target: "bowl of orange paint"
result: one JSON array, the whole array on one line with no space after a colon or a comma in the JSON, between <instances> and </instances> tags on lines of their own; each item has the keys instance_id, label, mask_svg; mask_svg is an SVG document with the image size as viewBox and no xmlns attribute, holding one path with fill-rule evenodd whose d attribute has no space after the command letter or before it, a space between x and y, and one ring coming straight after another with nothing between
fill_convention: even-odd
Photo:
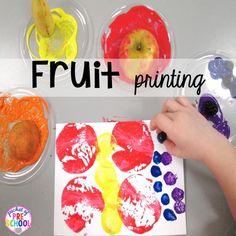
<instances>
[{"instance_id":1,"label":"bowl of orange paint","mask_svg":"<svg viewBox=\"0 0 236 236\"><path fill-rule=\"evenodd\" d=\"M35 94L33 90L22 88L16 88L4 93L0 95L0 121L1 125L0 130L0 182L7 184L21 184L31 179L43 166L50 157L50 144L53 133L53 117L51 109L45 99Z\"/></svg>"}]
</instances>

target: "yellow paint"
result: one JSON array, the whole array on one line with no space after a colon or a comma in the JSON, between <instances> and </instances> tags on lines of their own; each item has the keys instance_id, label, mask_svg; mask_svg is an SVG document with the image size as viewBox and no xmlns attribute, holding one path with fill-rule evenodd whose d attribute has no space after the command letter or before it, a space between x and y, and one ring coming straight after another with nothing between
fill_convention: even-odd
<instances>
[{"instance_id":1,"label":"yellow paint","mask_svg":"<svg viewBox=\"0 0 236 236\"><path fill-rule=\"evenodd\" d=\"M63 9L59 8L51 10L52 16L55 23L55 29L53 33L50 37L45 37L40 34L36 28L35 24L32 24L28 29L26 35L26 42L29 52L33 59L46 59L51 61L56 60L63 60L67 62L70 62L76 58L78 50L77 46L77 42L76 40L78 28L77 23L75 19L72 15L65 13ZM35 36L38 48L38 52L39 56L36 56L32 50L30 44L30 40L34 31L35 31Z\"/></svg>"},{"instance_id":2,"label":"yellow paint","mask_svg":"<svg viewBox=\"0 0 236 236\"><path fill-rule=\"evenodd\" d=\"M101 189L103 197L105 203L105 207L102 213L102 226L105 232L112 235L118 234L121 230L122 226L122 222L119 215L118 210L119 205L118 196L119 191L120 187L116 173L114 164L109 159L116 146L115 140L111 133L104 133L98 137L97 141L99 152L96 159L99 164L96 170L95 176L95 180L97 184Z\"/></svg>"}]
</instances>

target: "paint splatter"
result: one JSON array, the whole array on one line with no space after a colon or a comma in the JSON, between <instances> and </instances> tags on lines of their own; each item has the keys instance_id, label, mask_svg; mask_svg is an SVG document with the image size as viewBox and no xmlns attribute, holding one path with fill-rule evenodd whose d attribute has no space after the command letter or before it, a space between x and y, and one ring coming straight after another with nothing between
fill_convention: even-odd
<instances>
[{"instance_id":1,"label":"paint splatter","mask_svg":"<svg viewBox=\"0 0 236 236\"><path fill-rule=\"evenodd\" d=\"M151 163L154 147L153 141L148 126L142 121L136 121L134 122L118 122L115 126L112 132L113 137L115 138L118 146L123 149L114 153L112 156L113 161L120 170L126 172L132 170L139 171L144 169Z\"/></svg>"},{"instance_id":2,"label":"paint splatter","mask_svg":"<svg viewBox=\"0 0 236 236\"><path fill-rule=\"evenodd\" d=\"M158 199L157 195L153 192L153 183L150 179L146 179L143 175L132 175L123 181L121 185L119 194L120 200L120 207L119 212L121 216L122 221L127 228L133 232L139 234L143 234L151 230L158 221L160 217L161 211L161 206Z\"/></svg>"},{"instance_id":3,"label":"paint splatter","mask_svg":"<svg viewBox=\"0 0 236 236\"><path fill-rule=\"evenodd\" d=\"M94 164L97 152L96 141L96 134L92 127L88 125L71 123L66 125L61 132L58 137L56 143L56 150L58 157L62 163L64 170L70 173L82 173L88 170Z\"/></svg>"},{"instance_id":4,"label":"paint splatter","mask_svg":"<svg viewBox=\"0 0 236 236\"><path fill-rule=\"evenodd\" d=\"M95 214L102 211L104 208L104 202L100 191L88 183L84 177L80 177L72 180L67 184L63 191L61 201L61 208L64 219L69 228L76 233L78 233L82 230L89 224L90 224Z\"/></svg>"},{"instance_id":5,"label":"paint splatter","mask_svg":"<svg viewBox=\"0 0 236 236\"><path fill-rule=\"evenodd\" d=\"M161 200L162 204L164 205L168 205L170 203L170 199L168 193L167 195L166 193L162 195Z\"/></svg>"},{"instance_id":6,"label":"paint splatter","mask_svg":"<svg viewBox=\"0 0 236 236\"><path fill-rule=\"evenodd\" d=\"M163 214L165 219L168 221L173 221L177 220L177 218L174 212L170 209L165 209Z\"/></svg>"},{"instance_id":7,"label":"paint splatter","mask_svg":"<svg viewBox=\"0 0 236 236\"><path fill-rule=\"evenodd\" d=\"M167 185L175 185L177 180L177 175L173 174L172 172L168 171L164 176L164 180Z\"/></svg>"},{"instance_id":8,"label":"paint splatter","mask_svg":"<svg viewBox=\"0 0 236 236\"><path fill-rule=\"evenodd\" d=\"M180 201L183 200L184 196L184 191L182 189L175 187L177 188L174 188L171 194L173 199L176 201Z\"/></svg>"},{"instance_id":9,"label":"paint splatter","mask_svg":"<svg viewBox=\"0 0 236 236\"><path fill-rule=\"evenodd\" d=\"M175 212L178 214L186 213L185 212L185 203L181 201L177 201L176 203L175 201L174 208Z\"/></svg>"},{"instance_id":10,"label":"paint splatter","mask_svg":"<svg viewBox=\"0 0 236 236\"><path fill-rule=\"evenodd\" d=\"M172 156L167 152L164 152L162 155L162 161L163 165L167 166L167 165L171 164L172 160Z\"/></svg>"},{"instance_id":11,"label":"paint splatter","mask_svg":"<svg viewBox=\"0 0 236 236\"><path fill-rule=\"evenodd\" d=\"M112 235L117 234L121 231L122 226L122 222L118 212L119 203L118 199L118 195L120 188L120 186L116 172L114 164L110 161L111 153L115 150L116 146L115 140L111 133L104 133L99 136L97 140L99 152L97 153L97 157L96 159L99 164L96 170L95 176L96 184L100 187L102 191L102 195L105 202L105 207L102 213L102 226L105 232Z\"/></svg>"},{"instance_id":12,"label":"paint splatter","mask_svg":"<svg viewBox=\"0 0 236 236\"><path fill-rule=\"evenodd\" d=\"M29 52L33 59L37 59L60 60L65 60L67 63L75 59L77 55L77 42L76 40L78 27L77 22L73 16L64 12L64 10L60 8L55 9L51 10L52 16L55 23L55 29L53 34L49 37L43 37L37 30L34 23L29 27L26 34L26 44ZM37 43L38 49L38 56L36 56L31 47L30 43L32 35L35 30L35 38Z\"/></svg>"},{"instance_id":13,"label":"paint splatter","mask_svg":"<svg viewBox=\"0 0 236 236\"><path fill-rule=\"evenodd\" d=\"M155 191L155 192L160 193L158 192L162 192L162 188L163 186L162 182L158 181L154 183L153 187Z\"/></svg>"}]
</instances>

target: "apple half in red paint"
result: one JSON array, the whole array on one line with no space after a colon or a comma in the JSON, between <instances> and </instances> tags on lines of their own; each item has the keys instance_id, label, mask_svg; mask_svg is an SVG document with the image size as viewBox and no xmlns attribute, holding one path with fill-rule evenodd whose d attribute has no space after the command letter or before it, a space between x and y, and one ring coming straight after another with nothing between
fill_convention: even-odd
<instances>
[{"instance_id":1,"label":"apple half in red paint","mask_svg":"<svg viewBox=\"0 0 236 236\"><path fill-rule=\"evenodd\" d=\"M123 72L127 79L134 80L136 75L150 73L153 64L153 60L159 58L159 46L156 39L152 33L145 29L135 29L126 35L121 42L119 50L120 65Z\"/></svg>"}]
</instances>

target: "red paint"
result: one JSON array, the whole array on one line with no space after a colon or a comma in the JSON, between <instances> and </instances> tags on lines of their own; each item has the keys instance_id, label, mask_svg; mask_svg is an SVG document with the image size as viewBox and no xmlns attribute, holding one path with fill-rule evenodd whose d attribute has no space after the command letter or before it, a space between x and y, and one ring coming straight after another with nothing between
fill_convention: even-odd
<instances>
[{"instance_id":1,"label":"red paint","mask_svg":"<svg viewBox=\"0 0 236 236\"><path fill-rule=\"evenodd\" d=\"M140 121L135 121L133 122L118 122L115 126L112 132L113 135L116 140L118 146L120 146L123 150L115 152L112 156L113 161L120 170L126 172L134 169L139 167L139 171L145 168L151 163L152 157L154 150L154 146L152 138L148 126L144 122Z\"/></svg>"},{"instance_id":2,"label":"red paint","mask_svg":"<svg viewBox=\"0 0 236 236\"><path fill-rule=\"evenodd\" d=\"M141 175L132 175L123 181L120 188L119 197L121 200L121 206L119 210L120 215L123 223L128 229L137 234L143 234L151 230L158 221L160 217L161 213L161 206L158 199L157 195L153 190L153 184L152 180L146 178Z\"/></svg>"},{"instance_id":3,"label":"red paint","mask_svg":"<svg viewBox=\"0 0 236 236\"><path fill-rule=\"evenodd\" d=\"M64 170L70 173L82 173L86 171L91 168L95 161L97 152L96 141L96 134L92 127L88 125L83 125L72 123L66 125L61 132L58 137L56 143L56 151L58 156L60 160L63 164ZM67 156L72 160L66 160L65 158Z\"/></svg>"},{"instance_id":4,"label":"red paint","mask_svg":"<svg viewBox=\"0 0 236 236\"><path fill-rule=\"evenodd\" d=\"M76 233L78 233L86 227L86 224L90 224L92 219L94 215L97 211L102 212L104 208L104 203L101 192L96 188L92 186L87 182L85 177L79 177L81 178L76 178L70 181L63 190L61 202L62 212L65 218L65 221L69 228L73 230ZM76 203L84 206L84 210L83 207L76 207ZM70 209L69 214L68 209Z\"/></svg>"},{"instance_id":5,"label":"red paint","mask_svg":"<svg viewBox=\"0 0 236 236\"><path fill-rule=\"evenodd\" d=\"M136 29L144 29L152 33L156 40L159 46L159 57L156 59L168 59L163 62L158 63L160 67L159 71L163 71L169 63L169 59L171 58L171 44L169 34L166 27L165 23L160 15L155 11L145 6L140 5L132 7L128 12L118 15L114 20L109 26L110 32L103 35L101 44L103 49L105 59L119 59L119 51L122 40L125 36L131 32ZM113 63L114 68L120 71L119 64L115 60ZM121 72L120 78L127 82L131 83L132 81L124 77Z\"/></svg>"}]
</instances>

